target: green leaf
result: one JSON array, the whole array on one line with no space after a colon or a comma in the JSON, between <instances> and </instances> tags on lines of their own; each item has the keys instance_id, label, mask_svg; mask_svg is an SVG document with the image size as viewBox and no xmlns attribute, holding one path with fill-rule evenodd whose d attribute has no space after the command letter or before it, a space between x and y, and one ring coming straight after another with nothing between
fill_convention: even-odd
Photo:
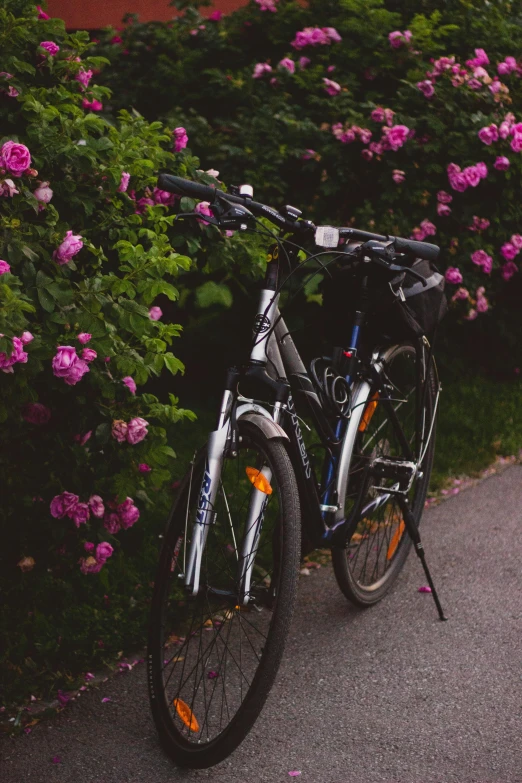
<instances>
[{"instance_id":1,"label":"green leaf","mask_svg":"<svg viewBox=\"0 0 522 783\"><path fill-rule=\"evenodd\" d=\"M39 301L42 308L47 312L52 312L55 307L55 301L44 288L38 288L37 292Z\"/></svg>"},{"instance_id":2,"label":"green leaf","mask_svg":"<svg viewBox=\"0 0 522 783\"><path fill-rule=\"evenodd\" d=\"M232 293L229 287L224 284L220 284L213 281L208 281L196 290L196 303L199 308L206 308L214 305L223 306L228 308L232 305L233 299Z\"/></svg>"},{"instance_id":3,"label":"green leaf","mask_svg":"<svg viewBox=\"0 0 522 783\"><path fill-rule=\"evenodd\" d=\"M165 365L170 372L174 375L178 372L183 373L185 368L183 363L172 354L173 353L168 352L162 356Z\"/></svg>"}]
</instances>

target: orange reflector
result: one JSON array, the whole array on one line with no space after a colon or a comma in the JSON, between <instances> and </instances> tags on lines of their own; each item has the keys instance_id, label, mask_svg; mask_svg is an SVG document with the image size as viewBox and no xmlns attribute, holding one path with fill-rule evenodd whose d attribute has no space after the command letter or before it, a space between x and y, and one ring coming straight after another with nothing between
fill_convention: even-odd
<instances>
[{"instance_id":1,"label":"orange reflector","mask_svg":"<svg viewBox=\"0 0 522 783\"><path fill-rule=\"evenodd\" d=\"M180 699L176 698L173 701L173 705L176 709L178 715L184 724L193 732L198 732L200 727L198 722L192 711L186 703Z\"/></svg>"},{"instance_id":2,"label":"orange reflector","mask_svg":"<svg viewBox=\"0 0 522 783\"><path fill-rule=\"evenodd\" d=\"M391 539L387 552L387 560L391 560L396 551L405 529L405 522L401 519L400 523L397 529Z\"/></svg>"},{"instance_id":3,"label":"orange reflector","mask_svg":"<svg viewBox=\"0 0 522 783\"><path fill-rule=\"evenodd\" d=\"M369 403L367 405L358 429L361 432L365 431L368 426L378 404L379 393L377 391L371 398Z\"/></svg>"},{"instance_id":4,"label":"orange reflector","mask_svg":"<svg viewBox=\"0 0 522 783\"><path fill-rule=\"evenodd\" d=\"M251 467L246 467L246 473L249 479L256 489L268 495L272 494L273 491L270 483L267 479L262 472L255 468Z\"/></svg>"}]
</instances>

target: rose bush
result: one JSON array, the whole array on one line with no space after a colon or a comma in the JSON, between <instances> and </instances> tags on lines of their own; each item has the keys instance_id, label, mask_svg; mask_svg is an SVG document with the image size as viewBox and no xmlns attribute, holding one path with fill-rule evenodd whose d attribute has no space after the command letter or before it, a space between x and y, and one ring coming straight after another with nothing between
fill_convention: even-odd
<instances>
[{"instance_id":1,"label":"rose bush","mask_svg":"<svg viewBox=\"0 0 522 783\"><path fill-rule=\"evenodd\" d=\"M215 183L214 176L197 171L198 161L187 147L187 132L123 111L111 118L97 110L111 102L111 92L96 81L105 60L92 56L87 33L66 34L62 21L48 18L30 0L13 0L0 8L0 39L4 72L0 76L0 443L0 460L2 552L0 630L2 693L8 699L66 684L71 673L104 660L131 644L141 644L157 549L158 535L171 502L177 423L194 415L178 406L174 382L151 380L183 372L183 364L170 349L182 328L161 313L180 297L189 302L208 273L237 255L247 267L252 255L239 237L223 238L212 226L174 222L180 203L155 187L159 169ZM161 387L161 398L151 392Z\"/></svg>"},{"instance_id":2,"label":"rose bush","mask_svg":"<svg viewBox=\"0 0 522 783\"><path fill-rule=\"evenodd\" d=\"M474 318L472 344L491 333L502 349L489 351L491 357L508 357L512 365L520 364L520 328L516 326L521 297L518 249L512 250L511 236L520 232L522 217L517 187L522 171L522 60L518 55L522 41L517 7L497 0L472 4L424 2L412 4L409 0L309 0L308 4L279 0L267 14L254 2L228 16L206 19L185 2L173 3L185 13L171 22L141 24L132 17L119 33L121 42L110 44L110 33L99 43L99 51L112 61L99 78L113 87L115 101L135 106L151 119L161 118L186 127L205 165L216 165L228 182L250 181L256 188L256 196L273 204L294 203L308 216L324 222L337 222L422 239L430 236L443 247L442 267L458 268L464 284L453 303L454 318L461 322L460 334L470 333L466 320ZM477 264L473 259L479 250L491 258L491 264ZM450 297L457 291L449 281Z\"/></svg>"}]
</instances>

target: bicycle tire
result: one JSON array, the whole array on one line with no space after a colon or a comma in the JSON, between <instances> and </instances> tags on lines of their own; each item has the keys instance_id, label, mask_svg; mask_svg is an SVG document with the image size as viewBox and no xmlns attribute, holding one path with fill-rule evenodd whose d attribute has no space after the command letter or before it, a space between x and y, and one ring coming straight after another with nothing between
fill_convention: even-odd
<instances>
[{"instance_id":1,"label":"bicycle tire","mask_svg":"<svg viewBox=\"0 0 522 783\"><path fill-rule=\"evenodd\" d=\"M272 471L271 485L277 491L280 507L271 537L267 529L267 550L278 551L279 561L268 590L276 594L271 607L271 618L267 614L268 629L260 651L259 662L246 694L227 724L213 738L199 737L199 743L192 728L187 732L176 714L180 699L175 699L176 709L164 683L166 640L171 639L165 626L165 617L173 582L178 569L185 530L186 503L192 503L199 490L195 467L190 480L190 470L183 481L170 515L157 573L152 601L148 649L148 675L150 702L154 721L164 750L178 766L192 768L207 768L225 759L246 736L260 713L274 681L282 656L294 608L299 570L300 546L300 512L298 487L290 458L284 442L266 438L255 425L239 420L240 441L238 458L225 461L225 465L237 463L238 474L242 450L254 449L267 461ZM226 611L236 612L238 619L232 630L236 615L228 619L226 613L219 615L223 620L218 630L212 629L212 638L218 650L215 655L219 660L219 650L227 646L231 635L241 633L242 625L246 627L246 615L236 607ZM227 672L226 658L212 684L221 680L225 692ZM185 640L177 653L189 657L190 642ZM201 472L205 457L205 448L196 460L197 469ZM193 698L190 710L189 721L197 715ZM220 492L225 496L227 491L223 480ZM208 736L211 721L206 714ZM211 529L205 546L210 547ZM233 677L233 662L227 676ZM241 664L241 640L238 657ZM223 718L223 694L220 713ZM219 515L213 529L218 529ZM238 678L242 688L242 671ZM199 733L203 734L203 726L198 726ZM217 617L212 608L211 618ZM262 534L267 523L265 517ZM257 558L261 549L258 545Z\"/></svg>"},{"instance_id":2,"label":"bicycle tire","mask_svg":"<svg viewBox=\"0 0 522 783\"><path fill-rule=\"evenodd\" d=\"M384 598L398 578L411 549L411 540L405 529L394 497L377 512L385 521L367 520L355 520L348 532L346 546L332 549L332 562L338 586L349 601L358 607L366 608L375 604ZM433 422L431 437L422 464L422 477L415 482L410 493L411 508L416 525L420 525L434 460L436 422ZM426 420L431 423L437 390L436 373L432 362L429 369L427 391L425 400ZM353 486L363 441L367 431L359 432L351 460L344 478L345 486L351 481ZM385 371L389 373L394 361L400 356L417 354L413 345L405 343L390 348L386 353L387 358ZM365 571L368 559L374 563L370 580L376 575L374 580L363 585L361 578L362 566L356 564L363 562ZM359 421L364 421L365 413L372 404L376 388L369 392L367 406L362 406L358 414ZM366 493L359 505L363 508L372 496ZM378 529L373 532L375 544L368 529L370 521L369 531L374 530L376 523L382 526L383 533ZM380 559L384 564L384 570L380 577L377 564ZM366 545L366 560L359 560ZM387 566L388 555L394 546L393 551ZM352 500L356 491L352 485ZM378 421L376 426L383 426Z\"/></svg>"}]
</instances>

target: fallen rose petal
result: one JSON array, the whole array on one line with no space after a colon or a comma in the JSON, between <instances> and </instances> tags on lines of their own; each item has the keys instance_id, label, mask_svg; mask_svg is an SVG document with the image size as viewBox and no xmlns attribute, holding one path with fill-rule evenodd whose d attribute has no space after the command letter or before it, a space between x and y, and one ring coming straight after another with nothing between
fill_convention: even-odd
<instances>
[{"instance_id":1,"label":"fallen rose petal","mask_svg":"<svg viewBox=\"0 0 522 783\"><path fill-rule=\"evenodd\" d=\"M216 671L210 670L207 675L208 679L214 679L218 677L219 675L220 674Z\"/></svg>"},{"instance_id":2,"label":"fallen rose petal","mask_svg":"<svg viewBox=\"0 0 522 783\"><path fill-rule=\"evenodd\" d=\"M51 760L53 764L58 764L62 763L61 757L56 755Z\"/></svg>"},{"instance_id":3,"label":"fallen rose petal","mask_svg":"<svg viewBox=\"0 0 522 783\"><path fill-rule=\"evenodd\" d=\"M431 587L427 586L422 586L418 588L418 592L425 593L431 593L432 591Z\"/></svg>"},{"instance_id":4,"label":"fallen rose petal","mask_svg":"<svg viewBox=\"0 0 522 783\"><path fill-rule=\"evenodd\" d=\"M84 677L85 681L88 682L94 679L94 674L87 672Z\"/></svg>"},{"instance_id":5,"label":"fallen rose petal","mask_svg":"<svg viewBox=\"0 0 522 783\"><path fill-rule=\"evenodd\" d=\"M82 686L78 689L82 692L86 690L87 690L87 686L84 685Z\"/></svg>"},{"instance_id":6,"label":"fallen rose petal","mask_svg":"<svg viewBox=\"0 0 522 783\"><path fill-rule=\"evenodd\" d=\"M301 775L301 771L294 770L288 772L288 775L294 777L299 776Z\"/></svg>"},{"instance_id":7,"label":"fallen rose petal","mask_svg":"<svg viewBox=\"0 0 522 783\"><path fill-rule=\"evenodd\" d=\"M112 701L111 697L104 697L103 699L102 697L101 703L106 703Z\"/></svg>"},{"instance_id":8,"label":"fallen rose petal","mask_svg":"<svg viewBox=\"0 0 522 783\"><path fill-rule=\"evenodd\" d=\"M32 729L27 727L25 729L24 727L24 732L26 735L30 733L31 733Z\"/></svg>"}]
</instances>

